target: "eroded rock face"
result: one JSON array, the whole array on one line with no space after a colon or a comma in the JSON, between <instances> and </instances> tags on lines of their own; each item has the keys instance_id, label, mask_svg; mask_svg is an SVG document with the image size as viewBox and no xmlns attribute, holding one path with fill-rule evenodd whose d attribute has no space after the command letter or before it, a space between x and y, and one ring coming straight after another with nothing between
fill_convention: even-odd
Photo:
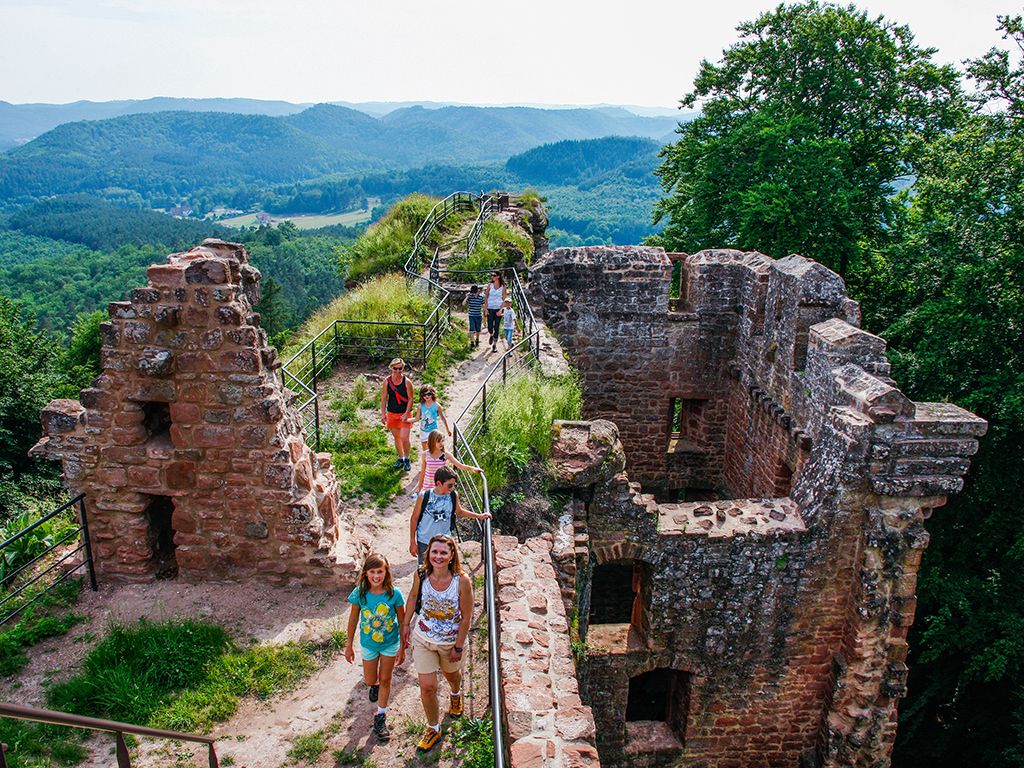
<instances>
[{"instance_id":1,"label":"eroded rock face","mask_svg":"<svg viewBox=\"0 0 1024 768\"><path fill-rule=\"evenodd\" d=\"M598 419L590 422L556 421L553 426L554 441L552 445L551 459L555 472L555 486L562 488L584 488L599 483L605 483L622 471L626 463L625 453L615 424L610 421Z\"/></svg>"},{"instance_id":2,"label":"eroded rock face","mask_svg":"<svg viewBox=\"0 0 1024 768\"><path fill-rule=\"evenodd\" d=\"M191 580L256 578L279 583L298 581L320 586L349 583L353 577L353 551L339 525L337 483L328 454L314 454L305 443L300 418L286 405L293 395L281 384L278 361L252 308L259 297L260 273L249 265L247 251L238 244L209 239L200 246L148 268L149 285L131 292L130 300L109 305L110 320L100 326L102 373L78 400L54 400L42 413L44 436L32 451L62 461L66 481L74 493L85 492L96 568L103 579L144 580L175 571Z\"/></svg>"},{"instance_id":3,"label":"eroded rock face","mask_svg":"<svg viewBox=\"0 0 1024 768\"><path fill-rule=\"evenodd\" d=\"M582 699L593 708L603 765L727 764L742 768L768 765L887 766L895 735L897 704L906 691L907 629L914 619L916 577L928 536L923 521L959 489L986 422L949 403L913 403L890 378L883 340L858 328L859 309L836 274L799 255L775 261L761 254L724 250L672 255L653 247L557 248L532 266L530 289L583 380L585 421L556 424L551 458L558 485L575 490L573 541L560 548L559 566L574 585L580 632L590 649L579 668ZM630 686L666 684L669 717L656 728L627 721ZM680 276L672 299L673 261Z\"/></svg>"}]
</instances>

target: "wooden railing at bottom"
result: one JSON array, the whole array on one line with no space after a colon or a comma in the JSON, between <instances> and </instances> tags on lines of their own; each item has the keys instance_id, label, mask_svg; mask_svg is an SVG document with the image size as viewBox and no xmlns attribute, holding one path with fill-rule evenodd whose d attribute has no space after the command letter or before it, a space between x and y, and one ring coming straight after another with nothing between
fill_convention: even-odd
<instances>
[{"instance_id":1,"label":"wooden railing at bottom","mask_svg":"<svg viewBox=\"0 0 1024 768\"><path fill-rule=\"evenodd\" d=\"M115 735L116 743L116 756L118 768L131 768L130 756L124 738L124 733L208 744L208 756L210 768L218 768L214 738L159 729L148 728L131 724L0 702L0 716L47 724L66 726L111 733ZM0 744L0 768L7 768L5 753L7 746Z\"/></svg>"}]
</instances>

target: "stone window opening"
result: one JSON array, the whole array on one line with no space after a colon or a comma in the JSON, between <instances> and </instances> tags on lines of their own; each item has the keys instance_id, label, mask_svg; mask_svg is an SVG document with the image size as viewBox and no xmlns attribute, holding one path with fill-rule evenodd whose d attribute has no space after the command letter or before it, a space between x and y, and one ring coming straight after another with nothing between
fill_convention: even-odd
<instances>
[{"instance_id":1,"label":"stone window opening","mask_svg":"<svg viewBox=\"0 0 1024 768\"><path fill-rule=\"evenodd\" d=\"M155 495L149 497L150 501L144 512L147 524L147 540L151 553L151 561L155 578L160 579L170 579L178 576L178 566L176 556L175 531L173 527L173 517L174 505L171 497Z\"/></svg>"},{"instance_id":2,"label":"stone window opening","mask_svg":"<svg viewBox=\"0 0 1024 768\"><path fill-rule=\"evenodd\" d=\"M676 254L668 254L672 262L671 269L672 269L671 278L669 300L669 308L670 312L682 312L686 311L688 300L688 287L687 272L684 266L682 258L672 258Z\"/></svg>"},{"instance_id":3,"label":"stone window opening","mask_svg":"<svg viewBox=\"0 0 1024 768\"><path fill-rule=\"evenodd\" d=\"M142 409L142 424L146 432L146 441L165 438L169 440L169 432L171 424L170 405L166 402L145 402L140 404Z\"/></svg>"},{"instance_id":4,"label":"stone window opening","mask_svg":"<svg viewBox=\"0 0 1024 768\"><path fill-rule=\"evenodd\" d=\"M650 577L645 563L633 560L617 560L598 564L594 567L591 582L588 626L601 625L628 625L643 636L645 632L646 606L650 596Z\"/></svg>"},{"instance_id":5,"label":"stone window opening","mask_svg":"<svg viewBox=\"0 0 1024 768\"><path fill-rule=\"evenodd\" d=\"M701 427L703 420L703 413L706 400L693 398L670 398L668 408L669 434L668 453L683 452L704 452L699 439L701 433Z\"/></svg>"},{"instance_id":6,"label":"stone window opening","mask_svg":"<svg viewBox=\"0 0 1024 768\"><path fill-rule=\"evenodd\" d=\"M685 743L690 694L690 674L670 668L657 668L629 679L625 717L629 744L628 752L645 752L681 749Z\"/></svg>"},{"instance_id":7,"label":"stone window opening","mask_svg":"<svg viewBox=\"0 0 1024 768\"><path fill-rule=\"evenodd\" d=\"M792 468L784 461L779 461L775 471L773 496L778 497L789 496L792 486L794 473Z\"/></svg>"}]
</instances>

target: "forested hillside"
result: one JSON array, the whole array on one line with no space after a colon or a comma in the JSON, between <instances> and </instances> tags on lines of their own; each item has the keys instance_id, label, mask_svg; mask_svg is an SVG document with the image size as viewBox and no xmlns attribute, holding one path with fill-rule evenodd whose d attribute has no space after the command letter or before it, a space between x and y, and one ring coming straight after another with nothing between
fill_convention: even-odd
<instances>
[{"instance_id":1,"label":"forested hillside","mask_svg":"<svg viewBox=\"0 0 1024 768\"><path fill-rule=\"evenodd\" d=\"M451 107L433 110L418 107L396 110L379 119L341 106L321 104L294 115L279 117L222 113L168 112L131 115L106 120L65 124L0 156L0 204L20 204L48 195L86 192L119 201L168 208L204 191L233 189L241 185L269 185L288 183L336 172L351 174L377 169L399 169L439 163L460 164L496 161L547 141L624 134L664 137L676 125L672 118L640 117L622 110ZM216 202L229 203L227 194Z\"/></svg>"}]
</instances>

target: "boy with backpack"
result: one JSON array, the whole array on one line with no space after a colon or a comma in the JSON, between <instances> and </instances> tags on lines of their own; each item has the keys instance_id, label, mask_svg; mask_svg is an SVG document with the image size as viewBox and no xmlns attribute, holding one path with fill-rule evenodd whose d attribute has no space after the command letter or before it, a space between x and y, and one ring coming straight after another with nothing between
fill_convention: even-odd
<instances>
[{"instance_id":1,"label":"boy with backpack","mask_svg":"<svg viewBox=\"0 0 1024 768\"><path fill-rule=\"evenodd\" d=\"M490 513L474 513L462 507L455 491L456 479L455 472L445 465L437 469L434 475L434 488L424 490L418 496L413 508L410 520L410 554L417 556L418 565L422 565L429 541L436 535L451 535L455 528L455 517L485 519L490 517Z\"/></svg>"}]
</instances>

